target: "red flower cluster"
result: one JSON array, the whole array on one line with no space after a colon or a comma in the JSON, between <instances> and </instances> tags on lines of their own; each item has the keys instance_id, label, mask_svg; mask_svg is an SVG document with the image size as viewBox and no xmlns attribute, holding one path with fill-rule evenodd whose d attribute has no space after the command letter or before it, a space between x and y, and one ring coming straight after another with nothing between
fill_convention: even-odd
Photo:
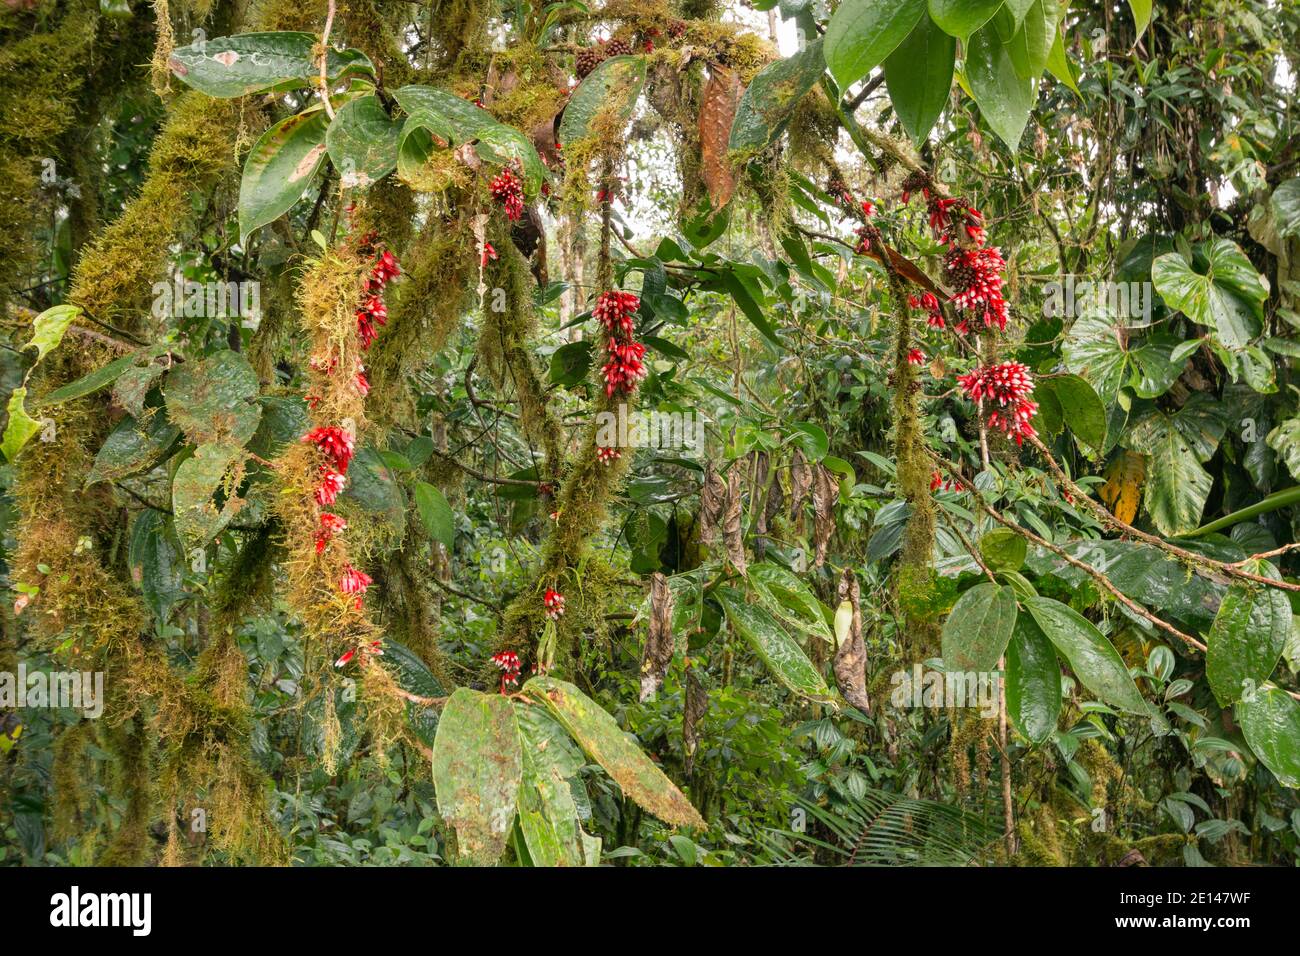
<instances>
[{"instance_id":1,"label":"red flower cluster","mask_svg":"<svg viewBox=\"0 0 1300 956\"><path fill-rule=\"evenodd\" d=\"M645 346L632 338L634 324L633 315L639 310L640 300L635 294L614 290L601 293L593 310L594 317L601 322L609 336L607 343L607 360L602 370L606 385L606 395L611 396L620 391L631 394L648 372L644 364Z\"/></svg>"},{"instance_id":2,"label":"red flower cluster","mask_svg":"<svg viewBox=\"0 0 1300 956\"><path fill-rule=\"evenodd\" d=\"M500 684L500 692L506 695L508 686L517 686L522 666L519 656L510 651L503 651L493 655L491 659L492 663L503 671Z\"/></svg>"},{"instance_id":3,"label":"red flower cluster","mask_svg":"<svg viewBox=\"0 0 1300 956\"><path fill-rule=\"evenodd\" d=\"M548 588L544 594L543 603L546 610L546 614L553 619L557 619L564 614L565 599L563 595L553 589Z\"/></svg>"},{"instance_id":4,"label":"red flower cluster","mask_svg":"<svg viewBox=\"0 0 1300 956\"><path fill-rule=\"evenodd\" d=\"M349 564L345 568L338 584L340 592L346 595L356 595L355 608L359 610L362 605L362 597L368 588L373 582L372 578L366 573L355 568Z\"/></svg>"},{"instance_id":5,"label":"red flower cluster","mask_svg":"<svg viewBox=\"0 0 1300 956\"><path fill-rule=\"evenodd\" d=\"M923 309L928 313L927 324L931 327L941 329L945 328L945 322L938 298L931 292L925 292L920 297L914 296L909 296L908 303L912 309Z\"/></svg>"},{"instance_id":6,"label":"red flower cluster","mask_svg":"<svg viewBox=\"0 0 1300 956\"><path fill-rule=\"evenodd\" d=\"M934 471L931 476L930 487L931 493L939 490L954 491L959 490L960 485L954 480L945 480L940 471Z\"/></svg>"},{"instance_id":7,"label":"red flower cluster","mask_svg":"<svg viewBox=\"0 0 1300 956\"><path fill-rule=\"evenodd\" d=\"M341 473L335 471L327 466L321 466L320 472L322 477L321 484L314 490L314 498L319 506L326 507L333 504L346 485L346 477Z\"/></svg>"},{"instance_id":8,"label":"red flower cluster","mask_svg":"<svg viewBox=\"0 0 1300 956\"><path fill-rule=\"evenodd\" d=\"M355 648L346 652L335 662L335 666L339 668L343 667L355 657L360 656L360 660L363 665L369 656L383 656L380 639L369 643L359 648Z\"/></svg>"},{"instance_id":9,"label":"red flower cluster","mask_svg":"<svg viewBox=\"0 0 1300 956\"><path fill-rule=\"evenodd\" d=\"M334 534L346 530L347 526L346 521L338 515L328 512L321 512L319 516L319 523L315 541L315 548L318 555L324 552Z\"/></svg>"},{"instance_id":10,"label":"red flower cluster","mask_svg":"<svg viewBox=\"0 0 1300 956\"><path fill-rule=\"evenodd\" d=\"M596 452L597 461L607 466L617 459L621 458L621 452L616 447L597 447Z\"/></svg>"},{"instance_id":11,"label":"red flower cluster","mask_svg":"<svg viewBox=\"0 0 1300 956\"><path fill-rule=\"evenodd\" d=\"M1001 274L1006 265L998 247L986 247L963 249L953 245L945 256L945 276L957 291L952 298L953 307L959 311L968 311L978 318L982 318L985 326L1004 330L1008 319L1008 307L1001 291L1003 280ZM962 332L968 331L967 320L963 320L957 328Z\"/></svg>"},{"instance_id":12,"label":"red flower cluster","mask_svg":"<svg viewBox=\"0 0 1300 956\"><path fill-rule=\"evenodd\" d=\"M1036 433L1030 422L1038 407L1030 398L1033 388L1033 382L1029 369L1020 362L1005 362L1000 364L976 369L966 375L958 376L958 382L971 400L988 399L999 406L989 415L989 425L1015 437L1017 444L1025 437L1033 437Z\"/></svg>"},{"instance_id":13,"label":"red flower cluster","mask_svg":"<svg viewBox=\"0 0 1300 956\"><path fill-rule=\"evenodd\" d=\"M509 221L517 221L522 217L524 209L524 194L520 178L514 170L507 167L491 180L489 186L491 193L502 205Z\"/></svg>"},{"instance_id":14,"label":"red flower cluster","mask_svg":"<svg viewBox=\"0 0 1300 956\"><path fill-rule=\"evenodd\" d=\"M363 348L368 349L378 336L377 326L386 326L387 313L383 295L385 286L400 274L400 266L390 250L383 250L378 255L364 286L362 304L356 311L357 330ZM362 239L362 249L374 246L375 238L373 234Z\"/></svg>"},{"instance_id":15,"label":"red flower cluster","mask_svg":"<svg viewBox=\"0 0 1300 956\"><path fill-rule=\"evenodd\" d=\"M917 366L925 365L926 357L923 351L918 348L914 348L909 351L908 358L908 363Z\"/></svg>"},{"instance_id":16,"label":"red flower cluster","mask_svg":"<svg viewBox=\"0 0 1300 956\"><path fill-rule=\"evenodd\" d=\"M354 453L354 442L352 437L341 428L334 426L320 426L312 429L302 437L302 441L315 444L339 472L346 472Z\"/></svg>"}]
</instances>

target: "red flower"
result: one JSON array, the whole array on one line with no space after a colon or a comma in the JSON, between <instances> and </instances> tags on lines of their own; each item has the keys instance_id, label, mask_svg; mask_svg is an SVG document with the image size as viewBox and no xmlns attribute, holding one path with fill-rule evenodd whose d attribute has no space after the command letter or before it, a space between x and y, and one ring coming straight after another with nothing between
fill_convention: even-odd
<instances>
[{"instance_id":1,"label":"red flower","mask_svg":"<svg viewBox=\"0 0 1300 956\"><path fill-rule=\"evenodd\" d=\"M620 330L631 334L634 325L632 317L639 309L640 300L635 294L616 290L601 293L593 310L593 316L605 326L606 330L612 334Z\"/></svg>"},{"instance_id":2,"label":"red flower","mask_svg":"<svg viewBox=\"0 0 1300 956\"><path fill-rule=\"evenodd\" d=\"M345 475L323 466L321 470L322 478L321 484L314 490L314 497L318 505L322 507L332 505L345 486L346 480Z\"/></svg>"},{"instance_id":3,"label":"red flower","mask_svg":"<svg viewBox=\"0 0 1300 956\"><path fill-rule=\"evenodd\" d=\"M953 246L946 255L944 269L949 282L957 291L951 299L953 307L959 311L966 310L983 319L986 327L995 327L1004 331L1008 318L1008 308L1001 292L1003 282L1001 273L1007 266L998 248L992 247L964 250Z\"/></svg>"},{"instance_id":4,"label":"red flower","mask_svg":"<svg viewBox=\"0 0 1300 956\"><path fill-rule=\"evenodd\" d=\"M360 647L347 651L335 662L335 666L339 668L343 667L355 657L359 655L363 665L369 656L383 656L382 642L378 639Z\"/></svg>"},{"instance_id":5,"label":"red flower","mask_svg":"<svg viewBox=\"0 0 1300 956\"><path fill-rule=\"evenodd\" d=\"M356 594L355 608L359 610L362 605L362 596L373 582L372 578L364 572L354 568L349 564L345 568L338 584L340 592L346 595Z\"/></svg>"},{"instance_id":6,"label":"red flower","mask_svg":"<svg viewBox=\"0 0 1300 956\"><path fill-rule=\"evenodd\" d=\"M930 482L930 488L931 492L939 490L943 484L942 474L938 471L933 471Z\"/></svg>"},{"instance_id":7,"label":"red flower","mask_svg":"<svg viewBox=\"0 0 1300 956\"><path fill-rule=\"evenodd\" d=\"M615 460L621 458L621 453L618 448L610 447L597 447L596 452L597 461L605 465L609 465Z\"/></svg>"},{"instance_id":8,"label":"red flower","mask_svg":"<svg viewBox=\"0 0 1300 956\"><path fill-rule=\"evenodd\" d=\"M497 252L491 243L485 241L482 248L480 266L485 267L489 260L496 260L498 256Z\"/></svg>"},{"instance_id":9,"label":"red flower","mask_svg":"<svg viewBox=\"0 0 1300 956\"><path fill-rule=\"evenodd\" d=\"M969 398L975 401L986 398L998 405L989 415L988 424L1015 438L1018 445L1026 437L1032 437L1037 433L1030 423L1038 407L1029 397L1033 389L1033 381L1028 368L1019 362L1005 362L1000 364L976 369L966 375L958 376L958 381Z\"/></svg>"},{"instance_id":10,"label":"red flower","mask_svg":"<svg viewBox=\"0 0 1300 956\"><path fill-rule=\"evenodd\" d=\"M491 657L491 662L503 671L500 684L500 692L506 695L508 686L513 686L517 685L522 666L520 659L513 651L501 651Z\"/></svg>"},{"instance_id":11,"label":"red flower","mask_svg":"<svg viewBox=\"0 0 1300 956\"><path fill-rule=\"evenodd\" d=\"M912 348L908 354L908 363L912 365L919 366L924 365L926 358L924 352L917 348Z\"/></svg>"},{"instance_id":12,"label":"red flower","mask_svg":"<svg viewBox=\"0 0 1300 956\"><path fill-rule=\"evenodd\" d=\"M400 266L391 251L385 249L378 258L372 270L371 277L381 285L386 284L400 274Z\"/></svg>"},{"instance_id":13,"label":"red flower","mask_svg":"<svg viewBox=\"0 0 1300 956\"><path fill-rule=\"evenodd\" d=\"M548 588L544 594L543 603L546 610L546 614L553 619L558 619L564 612L565 599L563 595L553 589Z\"/></svg>"},{"instance_id":14,"label":"red flower","mask_svg":"<svg viewBox=\"0 0 1300 956\"><path fill-rule=\"evenodd\" d=\"M342 429L336 426L322 426L311 430L303 436L302 441L315 444L331 461L338 472L346 472L354 451L354 442L352 437Z\"/></svg>"},{"instance_id":15,"label":"red flower","mask_svg":"<svg viewBox=\"0 0 1300 956\"><path fill-rule=\"evenodd\" d=\"M370 385L366 376L364 366L358 364L354 379L357 390L363 398L367 396L370 389Z\"/></svg>"},{"instance_id":16,"label":"red flower","mask_svg":"<svg viewBox=\"0 0 1300 956\"><path fill-rule=\"evenodd\" d=\"M513 169L506 168L490 181L489 188L494 198L501 202L508 219L512 221L517 221L522 217L524 209L524 195L521 180Z\"/></svg>"},{"instance_id":17,"label":"red flower","mask_svg":"<svg viewBox=\"0 0 1300 956\"><path fill-rule=\"evenodd\" d=\"M346 530L347 526L346 521L338 515L328 512L322 512L319 516L319 526L315 540L316 554L322 554L334 534Z\"/></svg>"}]
</instances>

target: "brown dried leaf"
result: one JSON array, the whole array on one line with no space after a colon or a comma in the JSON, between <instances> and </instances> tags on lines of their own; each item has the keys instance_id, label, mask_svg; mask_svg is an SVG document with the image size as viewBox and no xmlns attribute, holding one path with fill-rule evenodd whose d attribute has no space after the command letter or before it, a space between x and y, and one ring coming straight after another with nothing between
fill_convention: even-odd
<instances>
[{"instance_id":1,"label":"brown dried leaf","mask_svg":"<svg viewBox=\"0 0 1300 956\"><path fill-rule=\"evenodd\" d=\"M721 209L729 202L736 188L736 180L728 155L728 145L732 126L743 89L738 76L731 70L713 63L710 67L710 77L702 93L698 127L701 153L701 175L714 210Z\"/></svg>"},{"instance_id":2,"label":"brown dried leaf","mask_svg":"<svg viewBox=\"0 0 1300 956\"><path fill-rule=\"evenodd\" d=\"M813 480L812 470L801 450L796 448L793 453L790 467L791 477L790 511L791 517L796 523L798 532L802 534L803 528L803 506L811 489Z\"/></svg>"},{"instance_id":3,"label":"brown dried leaf","mask_svg":"<svg viewBox=\"0 0 1300 956\"><path fill-rule=\"evenodd\" d=\"M733 467L728 480L721 524L723 539L731 565L742 575L747 575L747 563L743 539L743 513L741 497L741 470Z\"/></svg>"},{"instance_id":4,"label":"brown dried leaf","mask_svg":"<svg viewBox=\"0 0 1300 956\"><path fill-rule=\"evenodd\" d=\"M859 599L859 584L852 568L845 568L838 589L839 601L850 603L852 610L852 621L848 636L838 646L833 663L833 670L837 685L846 701L864 714L870 716L870 704L866 689L865 666L866 662L865 645L862 634L862 624Z\"/></svg>"},{"instance_id":5,"label":"brown dried leaf","mask_svg":"<svg viewBox=\"0 0 1300 956\"><path fill-rule=\"evenodd\" d=\"M685 683L685 700L683 716L684 772L687 778L692 777L695 757L699 742L698 723L707 711L708 699L707 692L695 676L694 669L688 666L686 670Z\"/></svg>"},{"instance_id":6,"label":"brown dried leaf","mask_svg":"<svg viewBox=\"0 0 1300 956\"><path fill-rule=\"evenodd\" d=\"M756 533L763 535L768 531L769 509L763 502L769 490L770 469L769 464L769 457L765 451L759 450L752 453L753 461L754 488L758 491L754 500L754 507L757 514L755 524Z\"/></svg>"},{"instance_id":7,"label":"brown dried leaf","mask_svg":"<svg viewBox=\"0 0 1300 956\"><path fill-rule=\"evenodd\" d=\"M674 599L667 577L660 572L655 572L652 578L650 596L651 607L648 632L641 667L640 702L653 699L662 683L672 659L674 648L674 636L672 626Z\"/></svg>"},{"instance_id":8,"label":"brown dried leaf","mask_svg":"<svg viewBox=\"0 0 1300 956\"><path fill-rule=\"evenodd\" d=\"M815 550L815 567L820 568L825 564L828 543L835 530L834 508L838 495L838 481L828 469L818 464L814 469L812 496L814 511L814 527L813 534Z\"/></svg>"},{"instance_id":9,"label":"brown dried leaf","mask_svg":"<svg viewBox=\"0 0 1300 956\"><path fill-rule=\"evenodd\" d=\"M716 472L711 461L706 464L700 495L700 507L699 522L701 543L706 546L711 546L716 539L717 525L721 519L727 490L726 485Z\"/></svg>"}]
</instances>

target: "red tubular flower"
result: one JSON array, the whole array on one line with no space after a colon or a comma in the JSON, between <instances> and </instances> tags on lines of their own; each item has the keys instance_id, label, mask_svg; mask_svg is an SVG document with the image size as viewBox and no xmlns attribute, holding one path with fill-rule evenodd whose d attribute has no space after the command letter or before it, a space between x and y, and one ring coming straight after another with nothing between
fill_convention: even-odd
<instances>
[{"instance_id":1,"label":"red tubular flower","mask_svg":"<svg viewBox=\"0 0 1300 956\"><path fill-rule=\"evenodd\" d=\"M355 568L349 564L345 568L338 584L340 592L346 595L356 595L355 608L359 610L362 605L362 597L368 588L373 582L372 578L366 573Z\"/></svg>"},{"instance_id":2,"label":"red tubular flower","mask_svg":"<svg viewBox=\"0 0 1300 956\"><path fill-rule=\"evenodd\" d=\"M992 247L964 250L953 246L945 257L945 274L951 284L957 291L951 299L954 309L971 312L974 316L982 318L986 327L995 327L1004 331L1008 317L1008 308L1001 292L1003 282L1001 273L1007 266L998 248Z\"/></svg>"},{"instance_id":3,"label":"red tubular flower","mask_svg":"<svg viewBox=\"0 0 1300 956\"><path fill-rule=\"evenodd\" d=\"M386 284L399 275L401 271L400 266L392 252L385 249L378 258L372 270L371 277L381 285Z\"/></svg>"},{"instance_id":4,"label":"red tubular flower","mask_svg":"<svg viewBox=\"0 0 1300 956\"><path fill-rule=\"evenodd\" d=\"M493 245L489 242L484 241L482 248L480 266L485 268L489 260L497 260L498 254Z\"/></svg>"},{"instance_id":5,"label":"red tubular flower","mask_svg":"<svg viewBox=\"0 0 1300 956\"><path fill-rule=\"evenodd\" d=\"M356 387L362 398L366 397L370 389L370 385L366 376L364 366L358 364L354 379Z\"/></svg>"},{"instance_id":6,"label":"red tubular flower","mask_svg":"<svg viewBox=\"0 0 1300 956\"><path fill-rule=\"evenodd\" d=\"M334 426L321 426L311 430L303 436L302 441L315 444L331 461L337 471L345 473L354 453L354 442L351 436L341 428Z\"/></svg>"},{"instance_id":7,"label":"red tubular flower","mask_svg":"<svg viewBox=\"0 0 1300 956\"><path fill-rule=\"evenodd\" d=\"M621 458L621 453L618 448L610 447L597 447L596 452L597 461L607 466L615 460Z\"/></svg>"},{"instance_id":8,"label":"red tubular flower","mask_svg":"<svg viewBox=\"0 0 1300 956\"><path fill-rule=\"evenodd\" d=\"M920 366L925 364L926 357L923 351L918 348L912 348L908 354L908 361L910 365Z\"/></svg>"},{"instance_id":9,"label":"red tubular flower","mask_svg":"<svg viewBox=\"0 0 1300 956\"><path fill-rule=\"evenodd\" d=\"M322 512L319 516L319 525L315 541L316 553L320 554L324 551L334 534L346 530L347 526L346 521L338 515L328 512Z\"/></svg>"},{"instance_id":10,"label":"red tubular flower","mask_svg":"<svg viewBox=\"0 0 1300 956\"><path fill-rule=\"evenodd\" d=\"M379 639L360 647L349 650L334 662L337 669L343 667L355 657L360 657L360 661L364 664L368 657L375 656L383 656L382 643Z\"/></svg>"},{"instance_id":11,"label":"red tubular flower","mask_svg":"<svg viewBox=\"0 0 1300 956\"><path fill-rule=\"evenodd\" d=\"M593 310L593 316L604 325L607 331L612 334L621 331L631 333L634 325L632 316L639 310L640 300L635 294L616 290L601 293Z\"/></svg>"},{"instance_id":12,"label":"red tubular flower","mask_svg":"<svg viewBox=\"0 0 1300 956\"><path fill-rule=\"evenodd\" d=\"M514 686L518 684L519 676L522 668L522 664L518 655L510 651L501 651L491 657L491 662L503 671L500 686L500 692L506 695L508 686Z\"/></svg>"},{"instance_id":13,"label":"red tubular flower","mask_svg":"<svg viewBox=\"0 0 1300 956\"><path fill-rule=\"evenodd\" d=\"M553 619L557 619L563 615L565 602L563 595L553 589L548 588L544 594L543 603L546 610L546 614Z\"/></svg>"},{"instance_id":14,"label":"red tubular flower","mask_svg":"<svg viewBox=\"0 0 1300 956\"><path fill-rule=\"evenodd\" d=\"M322 478L321 484L314 490L314 497L318 505L325 507L332 505L345 486L346 480L345 475L323 466L321 470Z\"/></svg>"},{"instance_id":15,"label":"red tubular flower","mask_svg":"<svg viewBox=\"0 0 1300 956\"><path fill-rule=\"evenodd\" d=\"M522 217L524 210L524 195L521 180L514 170L509 168L505 168L490 181L489 188L494 198L501 202L508 219L512 221L517 221Z\"/></svg>"},{"instance_id":16,"label":"red tubular flower","mask_svg":"<svg viewBox=\"0 0 1300 956\"><path fill-rule=\"evenodd\" d=\"M930 481L930 491L934 492L940 489L943 484L942 474L938 471L933 471Z\"/></svg>"},{"instance_id":17,"label":"red tubular flower","mask_svg":"<svg viewBox=\"0 0 1300 956\"><path fill-rule=\"evenodd\" d=\"M1033 381L1028 368L1019 362L1005 362L997 365L976 369L966 375L958 376L958 381L968 397L975 401L985 398L998 405L990 414L988 424L1015 438L1018 445L1026 437L1032 437L1037 433L1030 423L1039 406L1029 398L1033 389Z\"/></svg>"}]
</instances>

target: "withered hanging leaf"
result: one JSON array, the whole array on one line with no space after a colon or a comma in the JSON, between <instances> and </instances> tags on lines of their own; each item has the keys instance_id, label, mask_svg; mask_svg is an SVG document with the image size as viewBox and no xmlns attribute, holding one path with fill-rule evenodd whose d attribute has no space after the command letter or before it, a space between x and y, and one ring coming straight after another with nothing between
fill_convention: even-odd
<instances>
[{"instance_id":1,"label":"withered hanging leaf","mask_svg":"<svg viewBox=\"0 0 1300 956\"><path fill-rule=\"evenodd\" d=\"M1122 522L1131 523L1137 514L1145 472L1145 457L1137 452L1125 450L1110 463L1105 472L1106 481L1099 490L1100 497L1108 508Z\"/></svg>"},{"instance_id":2,"label":"withered hanging leaf","mask_svg":"<svg viewBox=\"0 0 1300 956\"><path fill-rule=\"evenodd\" d=\"M743 89L738 77L732 70L712 63L710 67L710 77L702 92L698 126L701 155L701 175L714 211L727 205L736 189L736 180L728 155L728 145L732 126Z\"/></svg>"},{"instance_id":3,"label":"withered hanging leaf","mask_svg":"<svg viewBox=\"0 0 1300 956\"><path fill-rule=\"evenodd\" d=\"M818 464L814 469L812 496L814 511L814 524L815 568L824 566L829 541L835 530L834 506L838 496L838 481L828 469Z\"/></svg>"},{"instance_id":4,"label":"withered hanging leaf","mask_svg":"<svg viewBox=\"0 0 1300 956\"><path fill-rule=\"evenodd\" d=\"M782 510L785 500L784 490L781 481L779 469L771 469L771 483L766 496L762 526L764 530L771 527L771 522Z\"/></svg>"},{"instance_id":5,"label":"withered hanging leaf","mask_svg":"<svg viewBox=\"0 0 1300 956\"><path fill-rule=\"evenodd\" d=\"M765 451L759 450L752 453L753 461L754 486L757 490L757 496L753 504L756 513L755 528L758 534L766 534L768 528L769 510L764 501L768 491L770 475L769 458Z\"/></svg>"},{"instance_id":6,"label":"withered hanging leaf","mask_svg":"<svg viewBox=\"0 0 1300 956\"><path fill-rule=\"evenodd\" d=\"M811 489L813 481L813 475L811 467L800 449L796 448L793 453L790 467L791 479L790 512L791 517L796 523L799 533L803 532L803 506Z\"/></svg>"},{"instance_id":7,"label":"withered hanging leaf","mask_svg":"<svg viewBox=\"0 0 1300 956\"><path fill-rule=\"evenodd\" d=\"M726 485L714 469L713 463L709 460L706 464L700 495L700 509L699 522L701 543L706 546L711 546L716 539L717 526L721 519L726 496Z\"/></svg>"},{"instance_id":8,"label":"withered hanging leaf","mask_svg":"<svg viewBox=\"0 0 1300 956\"><path fill-rule=\"evenodd\" d=\"M845 568L838 589L838 595L842 604L847 603L851 609L851 624L846 635L841 639L833 661L833 669L837 685L846 701L864 714L870 715L870 704L866 689L865 665L866 661L865 645L862 634L859 584L852 568Z\"/></svg>"},{"instance_id":9,"label":"withered hanging leaf","mask_svg":"<svg viewBox=\"0 0 1300 956\"><path fill-rule=\"evenodd\" d=\"M650 600L651 606L648 632L641 667L640 701L645 702L654 698L665 677L674 652L674 637L672 625L674 609L674 597L666 576L660 572L655 572L651 581Z\"/></svg>"},{"instance_id":10,"label":"withered hanging leaf","mask_svg":"<svg viewBox=\"0 0 1300 956\"><path fill-rule=\"evenodd\" d=\"M694 762L699 742L698 722L707 711L708 699L707 692L695 676L694 669L688 664L685 677L685 697L683 717L684 772L688 779L693 776Z\"/></svg>"},{"instance_id":11,"label":"withered hanging leaf","mask_svg":"<svg viewBox=\"0 0 1300 956\"><path fill-rule=\"evenodd\" d=\"M886 247L891 265L896 273L900 276L925 290L934 294L942 300L950 298L948 294L938 286L913 262L891 247ZM860 253L883 264L883 257L874 247L870 247Z\"/></svg>"},{"instance_id":12,"label":"withered hanging leaf","mask_svg":"<svg viewBox=\"0 0 1300 956\"><path fill-rule=\"evenodd\" d=\"M741 470L733 467L728 480L721 524L723 539L731 565L742 575L747 574L747 561L745 553L743 537L743 512L741 498Z\"/></svg>"}]
</instances>

